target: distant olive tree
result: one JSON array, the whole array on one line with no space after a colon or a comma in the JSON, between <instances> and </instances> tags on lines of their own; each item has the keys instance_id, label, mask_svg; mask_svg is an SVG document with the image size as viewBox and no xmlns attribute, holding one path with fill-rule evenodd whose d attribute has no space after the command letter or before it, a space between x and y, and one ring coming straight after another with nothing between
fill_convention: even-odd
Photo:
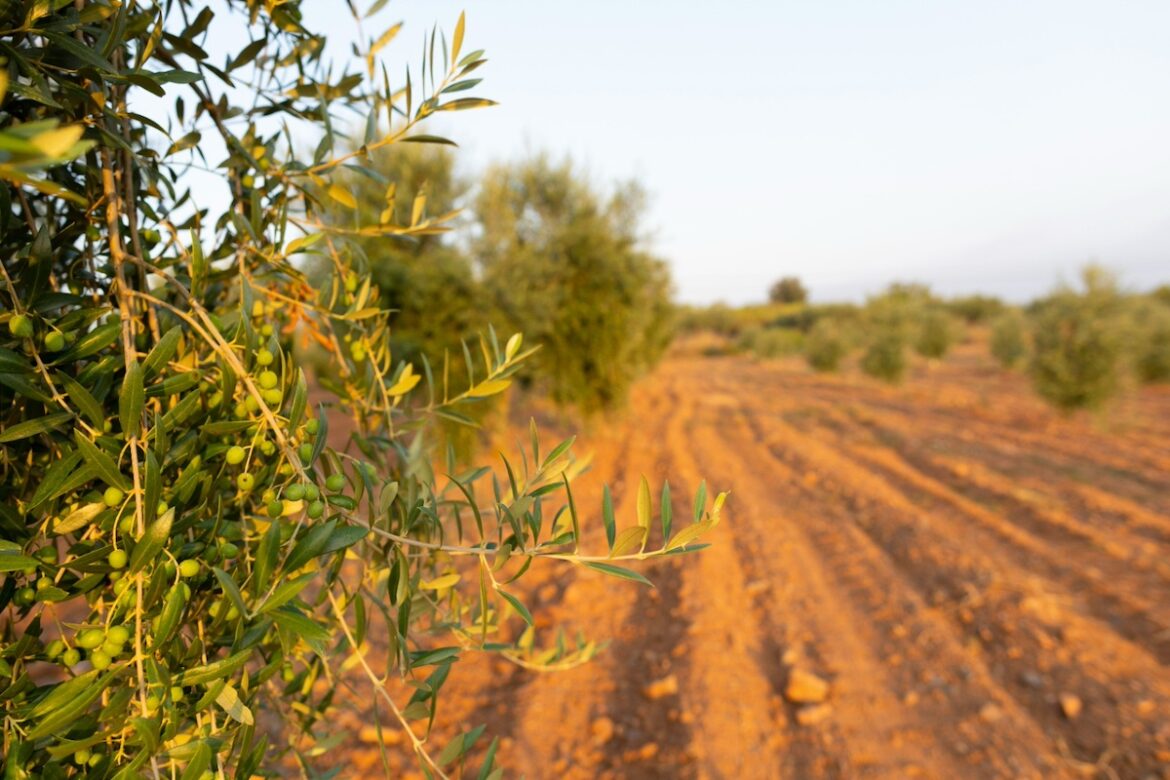
<instances>
[{"instance_id":1,"label":"distant olive tree","mask_svg":"<svg viewBox=\"0 0 1170 780\"><path fill-rule=\"evenodd\" d=\"M990 352L1003 369L1014 369L1027 355L1027 323L1023 314L1018 309L1012 308L999 315L992 323L990 337Z\"/></svg>"},{"instance_id":2,"label":"distant olive tree","mask_svg":"<svg viewBox=\"0 0 1170 780\"><path fill-rule=\"evenodd\" d=\"M769 289L768 295L770 302L786 304L806 302L808 295L808 291L800 279L794 276L785 276L774 283Z\"/></svg>"},{"instance_id":3,"label":"distant olive tree","mask_svg":"<svg viewBox=\"0 0 1170 780\"><path fill-rule=\"evenodd\" d=\"M1138 303L1135 319L1134 363L1138 378L1144 383L1158 383L1170 381L1170 301L1164 303L1157 298L1152 297Z\"/></svg>"},{"instance_id":4,"label":"distant olive tree","mask_svg":"<svg viewBox=\"0 0 1170 780\"><path fill-rule=\"evenodd\" d=\"M574 404L587 413L610 408L624 399L632 380L659 360L672 336L671 282L666 264L646 251L639 233L645 196L637 184L625 184L606 196L599 193L569 161L554 163L546 156L537 156L514 163L492 166L484 177L474 206L478 227L474 251L493 304L509 327L522 328L542 348L534 360L537 374L558 402Z\"/></svg>"},{"instance_id":5,"label":"distant olive tree","mask_svg":"<svg viewBox=\"0 0 1170 780\"><path fill-rule=\"evenodd\" d=\"M959 325L955 320L942 306L930 305L920 309L914 317L912 325L915 332L914 349L921 356L935 360L941 359L949 352L959 337Z\"/></svg>"},{"instance_id":6,"label":"distant olive tree","mask_svg":"<svg viewBox=\"0 0 1170 780\"><path fill-rule=\"evenodd\" d=\"M804 344L804 353L807 361L814 370L822 372L830 372L838 370L849 349L849 340L842 324L829 319L819 319L812 327L806 337Z\"/></svg>"},{"instance_id":7,"label":"distant olive tree","mask_svg":"<svg viewBox=\"0 0 1170 780\"><path fill-rule=\"evenodd\" d=\"M1041 396L1057 407L1068 410L1100 407L1117 393L1121 384L1125 351L1124 326L1124 301L1114 276L1100 267L1091 266L1083 270L1080 289L1064 285L1033 306L1031 374L1034 386Z\"/></svg>"}]
</instances>

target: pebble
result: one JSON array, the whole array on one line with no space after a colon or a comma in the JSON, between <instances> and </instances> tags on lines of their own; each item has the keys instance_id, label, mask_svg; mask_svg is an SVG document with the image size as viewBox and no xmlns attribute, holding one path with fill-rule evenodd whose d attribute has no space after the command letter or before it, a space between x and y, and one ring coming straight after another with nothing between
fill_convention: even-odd
<instances>
[{"instance_id":1,"label":"pebble","mask_svg":"<svg viewBox=\"0 0 1170 780\"><path fill-rule=\"evenodd\" d=\"M1077 718L1083 708L1083 701L1077 696L1070 693L1061 693L1059 699L1061 709L1066 718L1071 720Z\"/></svg>"},{"instance_id":2,"label":"pebble","mask_svg":"<svg viewBox=\"0 0 1170 780\"><path fill-rule=\"evenodd\" d=\"M646 686L643 691L648 699L655 700L678 693L678 681L676 676L672 674L655 681Z\"/></svg>"},{"instance_id":3,"label":"pebble","mask_svg":"<svg viewBox=\"0 0 1170 780\"><path fill-rule=\"evenodd\" d=\"M784 693L786 698L792 703L819 703L825 701L829 693L829 683L822 678L810 672L796 668L789 672L787 684Z\"/></svg>"},{"instance_id":4,"label":"pebble","mask_svg":"<svg viewBox=\"0 0 1170 780\"><path fill-rule=\"evenodd\" d=\"M812 726L827 720L832 714L832 707L828 704L817 704L800 707L796 712L796 719L799 724L803 726Z\"/></svg>"},{"instance_id":5,"label":"pebble","mask_svg":"<svg viewBox=\"0 0 1170 780\"><path fill-rule=\"evenodd\" d=\"M611 739L615 731L615 724L609 717L599 717L592 722L591 729L594 743L598 745L604 744Z\"/></svg>"},{"instance_id":6,"label":"pebble","mask_svg":"<svg viewBox=\"0 0 1170 780\"><path fill-rule=\"evenodd\" d=\"M1003 710L996 704L990 702L983 705L979 712L979 717L986 722L994 722L1000 720L1004 714Z\"/></svg>"}]
</instances>

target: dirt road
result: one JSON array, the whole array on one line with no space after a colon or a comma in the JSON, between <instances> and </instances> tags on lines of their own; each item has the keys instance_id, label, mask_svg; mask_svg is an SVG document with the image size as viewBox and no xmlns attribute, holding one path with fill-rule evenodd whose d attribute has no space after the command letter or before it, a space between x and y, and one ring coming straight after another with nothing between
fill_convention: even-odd
<instances>
[{"instance_id":1,"label":"dirt road","mask_svg":"<svg viewBox=\"0 0 1170 780\"><path fill-rule=\"evenodd\" d=\"M485 659L458 664L443 709L465 728L484 723L503 739L500 758L528 778L1170 777L1170 392L1145 389L1103 419L1060 417L1035 400L1020 377L1000 373L970 346L942 365L920 368L903 388L890 388L854 375L820 376L793 362L756 363L744 358L673 357L638 385L623 421L582 437L578 451L593 450L597 467L581 483L579 504L596 507L601 482L610 482L620 510L630 517L638 475L673 482L679 516L700 478L733 493L712 547L694 557L649 567L656 591L552 565L537 573L530 603L537 618L615 640L596 662L563 674L536 675ZM801 692L788 689L810 674L829 684L824 702L794 702Z\"/></svg>"}]
</instances>

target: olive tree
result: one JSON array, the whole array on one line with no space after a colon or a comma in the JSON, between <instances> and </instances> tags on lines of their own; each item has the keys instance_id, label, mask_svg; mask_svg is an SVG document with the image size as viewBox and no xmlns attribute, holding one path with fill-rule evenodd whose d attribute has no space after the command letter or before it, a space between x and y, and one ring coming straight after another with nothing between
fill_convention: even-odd
<instances>
[{"instance_id":1,"label":"olive tree","mask_svg":"<svg viewBox=\"0 0 1170 780\"><path fill-rule=\"evenodd\" d=\"M670 280L666 264L643 249L638 231L645 196L637 185L629 183L603 198L569 162L553 163L543 155L516 163L495 165L485 175L474 205L479 234L474 250L483 272L483 281L503 321L531 336L541 347L535 370L557 401L576 405L587 413L612 407L623 400L632 381L662 355L672 335L673 310L670 301Z\"/></svg>"},{"instance_id":2,"label":"olive tree","mask_svg":"<svg viewBox=\"0 0 1170 780\"><path fill-rule=\"evenodd\" d=\"M5 778L272 776L283 755L328 732L335 680L349 669L367 677L384 728L400 728L427 775L445 778L472 748L478 729L437 750L428 739L447 671L465 652L492 652L527 666L585 661L594 644L546 649L509 643L506 625L533 621L507 583L544 558L638 581L625 562L688 551L718 520L724 497L697 496L694 521L673 529L668 500L662 502L662 547L647 549L653 502L645 480L638 489L637 516L620 528L608 500L600 511L605 551L589 556L578 547L592 528L573 505L571 440L544 452L536 435L520 460L440 476L423 438L427 420L505 391L529 351L518 333L500 341L491 330L465 355L466 383L457 387L402 360L390 348L389 316L360 249L363 238L432 237L452 215L431 213L424 200L341 223L326 216L326 202L356 208L340 173L397 144L446 143L420 126L429 115L490 105L474 96L484 55L465 46L462 16L449 36L429 31L420 68L392 72L381 60L400 25L360 38L361 59L329 63L323 38L305 27L296 1L124 2L35 2L3 5L0 142L0 648ZM315 409L293 345L303 337L328 352L331 381ZM373 670L368 631L384 623L383 667L413 684L414 696L399 700ZM247 31L250 43L224 56L208 52L227 27ZM345 147L339 129L356 119L364 126L359 145ZM323 259L329 273L312 281L305 275L309 255ZM479 776L499 777L491 749Z\"/></svg>"}]
</instances>

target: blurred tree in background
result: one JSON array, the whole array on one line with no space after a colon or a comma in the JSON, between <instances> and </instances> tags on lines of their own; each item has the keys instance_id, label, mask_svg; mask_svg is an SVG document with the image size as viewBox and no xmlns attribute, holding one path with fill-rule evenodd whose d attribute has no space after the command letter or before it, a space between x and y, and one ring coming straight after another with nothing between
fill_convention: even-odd
<instances>
[{"instance_id":1,"label":"blurred tree in background","mask_svg":"<svg viewBox=\"0 0 1170 780\"><path fill-rule=\"evenodd\" d=\"M807 301L808 291L800 279L794 276L785 276L771 286L768 293L769 301L773 303L803 303Z\"/></svg>"},{"instance_id":2,"label":"blurred tree in background","mask_svg":"<svg viewBox=\"0 0 1170 780\"><path fill-rule=\"evenodd\" d=\"M543 155L513 163L493 165L485 175L474 206L479 231L472 247L494 306L506 327L521 327L542 349L535 359L537 374L555 400L592 412L612 407L624 399L632 381L661 357L672 335L671 285L666 263L644 251L639 231L646 196L635 183L624 184L607 197L596 191L569 161L555 163Z\"/></svg>"},{"instance_id":3,"label":"blurred tree in background","mask_svg":"<svg viewBox=\"0 0 1170 780\"><path fill-rule=\"evenodd\" d=\"M1003 369L1011 369L1017 366L1027 355L1027 323L1022 312L1013 308L1004 311L992 322L990 338L990 352Z\"/></svg>"},{"instance_id":4,"label":"blurred tree in background","mask_svg":"<svg viewBox=\"0 0 1170 780\"><path fill-rule=\"evenodd\" d=\"M1033 304L1032 329L1033 351L1030 370L1035 388L1043 398L1063 409L1099 408L1120 389L1126 343L1124 324L1125 301L1112 274L1100 267L1091 266L1082 271L1081 290L1064 284L1048 297Z\"/></svg>"}]
</instances>

